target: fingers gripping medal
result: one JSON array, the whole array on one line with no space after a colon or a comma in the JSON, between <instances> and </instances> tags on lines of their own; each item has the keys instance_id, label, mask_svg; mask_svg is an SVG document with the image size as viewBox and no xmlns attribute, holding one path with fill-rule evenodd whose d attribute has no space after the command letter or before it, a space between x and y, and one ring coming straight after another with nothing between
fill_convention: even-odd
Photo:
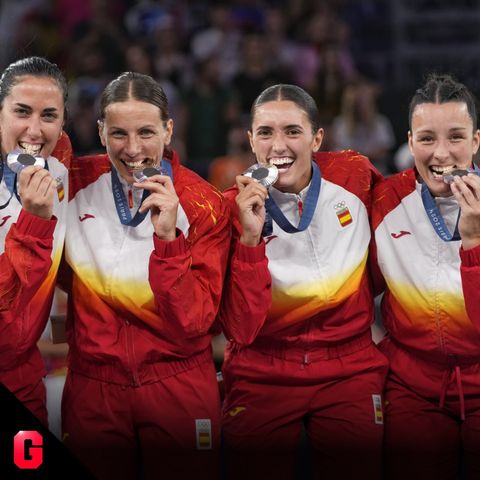
<instances>
[{"instance_id":1,"label":"fingers gripping medal","mask_svg":"<svg viewBox=\"0 0 480 480\"><path fill-rule=\"evenodd\" d=\"M279 173L278 169L275 165L271 165L267 166L265 165L255 164L248 168L242 175L253 178L257 181L262 185L267 188L274 184L278 178Z\"/></svg>"},{"instance_id":2,"label":"fingers gripping medal","mask_svg":"<svg viewBox=\"0 0 480 480\"><path fill-rule=\"evenodd\" d=\"M37 166L44 168L46 167L46 163L44 158L40 156L26 153L18 149L16 149L7 155L7 164L10 169L17 174L18 174L25 168L32 165ZM56 184L56 188L59 201L63 201L64 197L64 186L61 177L55 178Z\"/></svg>"},{"instance_id":3,"label":"fingers gripping medal","mask_svg":"<svg viewBox=\"0 0 480 480\"><path fill-rule=\"evenodd\" d=\"M274 184L278 178L279 173L278 169L275 165L265 166L267 165L254 164L242 174L246 176L254 179L262 185L267 188ZM273 228L272 219L270 215L267 210L266 214L265 221L262 231L263 238L272 234Z\"/></svg>"},{"instance_id":4,"label":"fingers gripping medal","mask_svg":"<svg viewBox=\"0 0 480 480\"><path fill-rule=\"evenodd\" d=\"M133 176L137 182L141 183L142 182L146 181L148 178L158 174L163 175L168 175L168 173L165 169L161 168L151 167L147 167L145 168L140 170L136 170L133 172Z\"/></svg>"},{"instance_id":5,"label":"fingers gripping medal","mask_svg":"<svg viewBox=\"0 0 480 480\"><path fill-rule=\"evenodd\" d=\"M45 161L43 157L38 156L34 156L28 153L24 153L18 149L16 149L7 155L7 164L10 169L14 172L18 174L25 168L32 165L37 165L43 168L45 167Z\"/></svg>"},{"instance_id":6,"label":"fingers gripping medal","mask_svg":"<svg viewBox=\"0 0 480 480\"><path fill-rule=\"evenodd\" d=\"M470 173L474 173L479 174L473 169L454 169L443 173L443 181L448 184L454 183L453 182L455 177L457 176L461 177L469 174Z\"/></svg>"}]
</instances>

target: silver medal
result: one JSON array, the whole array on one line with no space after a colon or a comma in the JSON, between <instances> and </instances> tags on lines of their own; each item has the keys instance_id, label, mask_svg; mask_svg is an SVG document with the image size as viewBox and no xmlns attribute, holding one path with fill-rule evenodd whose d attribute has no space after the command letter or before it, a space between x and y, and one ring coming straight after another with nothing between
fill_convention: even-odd
<instances>
[{"instance_id":1,"label":"silver medal","mask_svg":"<svg viewBox=\"0 0 480 480\"><path fill-rule=\"evenodd\" d=\"M37 165L43 168L45 167L45 159L40 156L34 156L30 154L24 152L19 149L15 149L7 155L7 164L10 169L14 172L18 174L25 168L32 165Z\"/></svg>"},{"instance_id":2,"label":"silver medal","mask_svg":"<svg viewBox=\"0 0 480 480\"><path fill-rule=\"evenodd\" d=\"M155 167L147 167L145 168L140 170L136 170L133 172L133 176L137 182L141 182L145 181L150 177L160 174L161 175L168 175L168 173L163 169L159 169Z\"/></svg>"},{"instance_id":3,"label":"silver medal","mask_svg":"<svg viewBox=\"0 0 480 480\"><path fill-rule=\"evenodd\" d=\"M454 183L453 182L455 177L457 176L461 177L462 176L468 175L470 173L477 173L472 169L454 169L444 173L443 176L443 181L448 184Z\"/></svg>"},{"instance_id":4,"label":"silver medal","mask_svg":"<svg viewBox=\"0 0 480 480\"><path fill-rule=\"evenodd\" d=\"M262 185L267 188L274 184L278 178L279 173L278 168L274 165L268 165L254 164L245 171L243 175L254 179Z\"/></svg>"}]
</instances>

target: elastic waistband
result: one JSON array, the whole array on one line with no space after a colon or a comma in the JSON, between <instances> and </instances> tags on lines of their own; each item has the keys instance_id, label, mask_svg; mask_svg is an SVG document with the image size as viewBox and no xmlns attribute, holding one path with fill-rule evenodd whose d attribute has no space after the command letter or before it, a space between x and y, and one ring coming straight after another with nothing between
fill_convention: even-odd
<instances>
[{"instance_id":1,"label":"elastic waistband","mask_svg":"<svg viewBox=\"0 0 480 480\"><path fill-rule=\"evenodd\" d=\"M104 382L127 386L139 386L143 384L149 384L200 366L205 363L209 362L213 362L211 347L204 351L184 359L180 359L174 358L150 364L138 364L135 372L127 370L119 360L116 364L101 364L89 362L77 355L71 355L69 359L69 368L74 372Z\"/></svg>"},{"instance_id":2,"label":"elastic waistband","mask_svg":"<svg viewBox=\"0 0 480 480\"><path fill-rule=\"evenodd\" d=\"M310 349L293 348L284 344L281 345L274 341L260 341L248 347L258 352L291 362L307 364L318 361L334 359L349 355L365 348L373 343L371 331L367 331L357 336L353 337L337 342L332 342L327 344L314 347Z\"/></svg>"},{"instance_id":3,"label":"elastic waistband","mask_svg":"<svg viewBox=\"0 0 480 480\"><path fill-rule=\"evenodd\" d=\"M468 356L450 353L432 352L425 352L405 345L390 337L390 340L394 346L426 362L433 363L442 369L451 370L458 366L459 367L464 367L480 363L480 356Z\"/></svg>"}]
</instances>

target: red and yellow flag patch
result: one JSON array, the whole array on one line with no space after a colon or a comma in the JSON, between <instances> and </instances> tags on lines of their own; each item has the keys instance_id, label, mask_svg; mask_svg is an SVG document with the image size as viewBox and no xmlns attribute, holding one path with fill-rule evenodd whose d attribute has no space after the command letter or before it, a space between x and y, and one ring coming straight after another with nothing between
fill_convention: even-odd
<instances>
[{"instance_id":1,"label":"red and yellow flag patch","mask_svg":"<svg viewBox=\"0 0 480 480\"><path fill-rule=\"evenodd\" d=\"M344 227L352 223L353 219L348 207L345 202L346 201L342 201L335 205L334 208L336 212L337 217L341 226Z\"/></svg>"}]
</instances>

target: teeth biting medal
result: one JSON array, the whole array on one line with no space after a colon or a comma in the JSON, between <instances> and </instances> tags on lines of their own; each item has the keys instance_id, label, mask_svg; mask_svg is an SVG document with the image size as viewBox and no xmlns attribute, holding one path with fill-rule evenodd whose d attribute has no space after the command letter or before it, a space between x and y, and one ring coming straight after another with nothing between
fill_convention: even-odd
<instances>
[{"instance_id":1,"label":"teeth biting medal","mask_svg":"<svg viewBox=\"0 0 480 480\"><path fill-rule=\"evenodd\" d=\"M243 174L245 176L250 177L258 181L259 183L267 188L274 184L278 178L279 173L278 168L274 165L266 165L254 164L246 170Z\"/></svg>"},{"instance_id":2,"label":"teeth biting medal","mask_svg":"<svg viewBox=\"0 0 480 480\"><path fill-rule=\"evenodd\" d=\"M451 184L454 180L455 176L464 176L469 174L470 173L475 173L479 174L473 169L452 169L454 170L449 170L443 174L443 181L448 184Z\"/></svg>"},{"instance_id":3,"label":"teeth biting medal","mask_svg":"<svg viewBox=\"0 0 480 480\"><path fill-rule=\"evenodd\" d=\"M25 167L33 165L37 165L45 169L45 161L43 157L39 156L34 156L19 149L15 149L7 155L7 164L9 168L17 174L21 172Z\"/></svg>"},{"instance_id":4,"label":"teeth biting medal","mask_svg":"<svg viewBox=\"0 0 480 480\"><path fill-rule=\"evenodd\" d=\"M168 172L166 170L154 167L148 167L138 170L133 171L133 176L137 182L142 182L146 181L149 177L160 174L161 175L168 175Z\"/></svg>"}]
</instances>

